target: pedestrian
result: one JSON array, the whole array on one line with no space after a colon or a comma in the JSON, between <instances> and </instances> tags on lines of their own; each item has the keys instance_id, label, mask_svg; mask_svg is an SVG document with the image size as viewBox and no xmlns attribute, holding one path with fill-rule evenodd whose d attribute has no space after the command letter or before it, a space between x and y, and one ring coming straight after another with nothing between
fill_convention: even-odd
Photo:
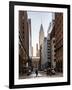
<instances>
[{"instance_id":1,"label":"pedestrian","mask_svg":"<svg viewBox=\"0 0 72 90\"><path fill-rule=\"evenodd\" d=\"M36 68L35 74L36 72L36 78L38 75L38 70Z\"/></svg>"}]
</instances>

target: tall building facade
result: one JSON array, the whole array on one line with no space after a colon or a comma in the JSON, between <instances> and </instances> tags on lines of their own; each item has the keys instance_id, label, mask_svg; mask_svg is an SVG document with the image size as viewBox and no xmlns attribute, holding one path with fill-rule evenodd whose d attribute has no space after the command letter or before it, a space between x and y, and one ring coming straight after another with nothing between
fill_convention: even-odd
<instances>
[{"instance_id":1,"label":"tall building facade","mask_svg":"<svg viewBox=\"0 0 72 90\"><path fill-rule=\"evenodd\" d=\"M51 68L55 69L56 67L56 58L55 47L56 49L55 42L55 21L53 21L54 24L50 35L51 45Z\"/></svg>"},{"instance_id":2,"label":"tall building facade","mask_svg":"<svg viewBox=\"0 0 72 90\"><path fill-rule=\"evenodd\" d=\"M43 43L44 37L44 33L43 26L42 23L40 27L39 38L39 45L40 47Z\"/></svg>"},{"instance_id":3,"label":"tall building facade","mask_svg":"<svg viewBox=\"0 0 72 90\"><path fill-rule=\"evenodd\" d=\"M47 55L48 63L48 67L51 68L51 44L50 37L50 33L52 29L52 22L51 24L50 22L49 27L47 31Z\"/></svg>"},{"instance_id":4,"label":"tall building facade","mask_svg":"<svg viewBox=\"0 0 72 90\"><path fill-rule=\"evenodd\" d=\"M48 63L48 67L51 68L52 68L53 64L52 66L54 59L53 61L54 57L53 59L54 50L53 46L54 48L53 44L54 46L53 41L55 39L51 39L55 36L53 35L54 33L54 14L52 14L52 22L50 22L49 27L47 33L47 51Z\"/></svg>"},{"instance_id":5,"label":"tall building facade","mask_svg":"<svg viewBox=\"0 0 72 90\"><path fill-rule=\"evenodd\" d=\"M55 13L55 35L56 49L56 67L57 71L62 72L63 72L63 13Z\"/></svg>"},{"instance_id":6,"label":"tall building facade","mask_svg":"<svg viewBox=\"0 0 72 90\"><path fill-rule=\"evenodd\" d=\"M42 46L41 57L42 57L41 62L41 68L43 69L47 68L48 64L47 53L47 38L45 36L44 39Z\"/></svg>"},{"instance_id":7,"label":"tall building facade","mask_svg":"<svg viewBox=\"0 0 72 90\"><path fill-rule=\"evenodd\" d=\"M38 56L38 44L36 44L36 56Z\"/></svg>"},{"instance_id":8,"label":"tall building facade","mask_svg":"<svg viewBox=\"0 0 72 90\"><path fill-rule=\"evenodd\" d=\"M19 11L19 74L23 74L27 72L28 61L29 55L29 34L28 29L27 16L27 12L25 11Z\"/></svg>"},{"instance_id":9,"label":"tall building facade","mask_svg":"<svg viewBox=\"0 0 72 90\"><path fill-rule=\"evenodd\" d=\"M30 40L31 42L31 34L30 36L31 30L31 23L29 19L28 21L27 12L28 11L19 11L19 75L23 74L21 75L28 73L29 66L30 60L30 51L29 53L30 45L31 45L29 41Z\"/></svg>"},{"instance_id":10,"label":"tall building facade","mask_svg":"<svg viewBox=\"0 0 72 90\"><path fill-rule=\"evenodd\" d=\"M41 66L42 54L42 46L44 39L44 33L43 26L42 23L40 27L39 38L39 47L40 55L39 68L41 71Z\"/></svg>"},{"instance_id":11,"label":"tall building facade","mask_svg":"<svg viewBox=\"0 0 72 90\"><path fill-rule=\"evenodd\" d=\"M33 45L32 47L32 58L33 56Z\"/></svg>"},{"instance_id":12,"label":"tall building facade","mask_svg":"<svg viewBox=\"0 0 72 90\"><path fill-rule=\"evenodd\" d=\"M29 38L29 57L28 64L28 68L31 69L32 65L32 39L31 26L31 19L28 19L28 26Z\"/></svg>"},{"instance_id":13,"label":"tall building facade","mask_svg":"<svg viewBox=\"0 0 72 90\"><path fill-rule=\"evenodd\" d=\"M29 57L32 58L32 36L31 33L32 35L31 30L31 19L28 19L28 25L29 37Z\"/></svg>"},{"instance_id":14,"label":"tall building facade","mask_svg":"<svg viewBox=\"0 0 72 90\"><path fill-rule=\"evenodd\" d=\"M40 57L40 49L38 47L38 42L36 45L36 56L39 57Z\"/></svg>"}]
</instances>

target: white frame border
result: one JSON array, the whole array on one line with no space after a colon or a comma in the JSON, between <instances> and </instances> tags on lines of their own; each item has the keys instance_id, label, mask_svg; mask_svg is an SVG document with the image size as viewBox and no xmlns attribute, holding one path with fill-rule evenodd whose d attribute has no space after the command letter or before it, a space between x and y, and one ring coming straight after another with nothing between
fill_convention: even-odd
<instances>
[{"instance_id":1,"label":"white frame border","mask_svg":"<svg viewBox=\"0 0 72 90\"><path fill-rule=\"evenodd\" d=\"M19 85L22 84L20 85L25 84L35 84L38 83L36 84L41 83L47 83L62 82L67 82L67 56L66 58L67 54L67 21L68 23L67 18L67 9L65 8L59 8L45 7L41 7L27 6L21 6L18 5L14 6L14 38L15 36L14 45L14 49L15 47L14 52L14 83L15 85ZM19 29L18 22L19 24L18 19L18 12L19 10L23 10L36 11L40 11L55 12L63 12L63 64L64 62L63 67L64 65L63 69L64 73L63 71L63 77L57 77L53 78L55 77L51 78L53 77L49 78L43 77L39 78L35 78L34 80L34 78L28 79L19 79L19 74L18 72L19 70L18 71L19 67L18 69L19 65L18 62L19 64L18 60L19 62L18 54L19 56L18 51L19 53L18 47L19 43L18 45L18 40L19 32L18 34Z\"/></svg>"}]
</instances>

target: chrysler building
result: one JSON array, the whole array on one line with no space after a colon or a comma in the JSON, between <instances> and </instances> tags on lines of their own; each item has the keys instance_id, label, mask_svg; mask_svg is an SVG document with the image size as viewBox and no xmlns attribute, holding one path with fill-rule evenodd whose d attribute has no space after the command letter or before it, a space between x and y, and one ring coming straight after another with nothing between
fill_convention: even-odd
<instances>
[{"instance_id":1,"label":"chrysler building","mask_svg":"<svg viewBox=\"0 0 72 90\"><path fill-rule=\"evenodd\" d=\"M43 25L41 23L39 34L39 47L42 46L44 38L44 34Z\"/></svg>"}]
</instances>

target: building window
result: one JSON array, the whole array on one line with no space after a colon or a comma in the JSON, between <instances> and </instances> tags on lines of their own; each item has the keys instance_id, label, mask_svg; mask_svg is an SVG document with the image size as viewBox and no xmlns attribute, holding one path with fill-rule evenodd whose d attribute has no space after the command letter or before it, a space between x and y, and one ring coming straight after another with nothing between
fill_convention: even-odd
<instances>
[{"instance_id":1,"label":"building window","mask_svg":"<svg viewBox=\"0 0 72 90\"><path fill-rule=\"evenodd\" d=\"M54 48L56 48L56 45L54 45Z\"/></svg>"},{"instance_id":2,"label":"building window","mask_svg":"<svg viewBox=\"0 0 72 90\"><path fill-rule=\"evenodd\" d=\"M24 36L23 34L23 38L24 40Z\"/></svg>"},{"instance_id":3,"label":"building window","mask_svg":"<svg viewBox=\"0 0 72 90\"><path fill-rule=\"evenodd\" d=\"M56 61L56 59L53 60Z\"/></svg>"},{"instance_id":4,"label":"building window","mask_svg":"<svg viewBox=\"0 0 72 90\"><path fill-rule=\"evenodd\" d=\"M23 28L24 30L24 26L23 24Z\"/></svg>"},{"instance_id":5,"label":"building window","mask_svg":"<svg viewBox=\"0 0 72 90\"><path fill-rule=\"evenodd\" d=\"M24 20L24 16L22 16L22 20Z\"/></svg>"},{"instance_id":6,"label":"building window","mask_svg":"<svg viewBox=\"0 0 72 90\"><path fill-rule=\"evenodd\" d=\"M24 31L23 29L23 33L24 35Z\"/></svg>"},{"instance_id":7,"label":"building window","mask_svg":"<svg viewBox=\"0 0 72 90\"><path fill-rule=\"evenodd\" d=\"M53 40L53 43L55 43L55 40Z\"/></svg>"}]
</instances>

